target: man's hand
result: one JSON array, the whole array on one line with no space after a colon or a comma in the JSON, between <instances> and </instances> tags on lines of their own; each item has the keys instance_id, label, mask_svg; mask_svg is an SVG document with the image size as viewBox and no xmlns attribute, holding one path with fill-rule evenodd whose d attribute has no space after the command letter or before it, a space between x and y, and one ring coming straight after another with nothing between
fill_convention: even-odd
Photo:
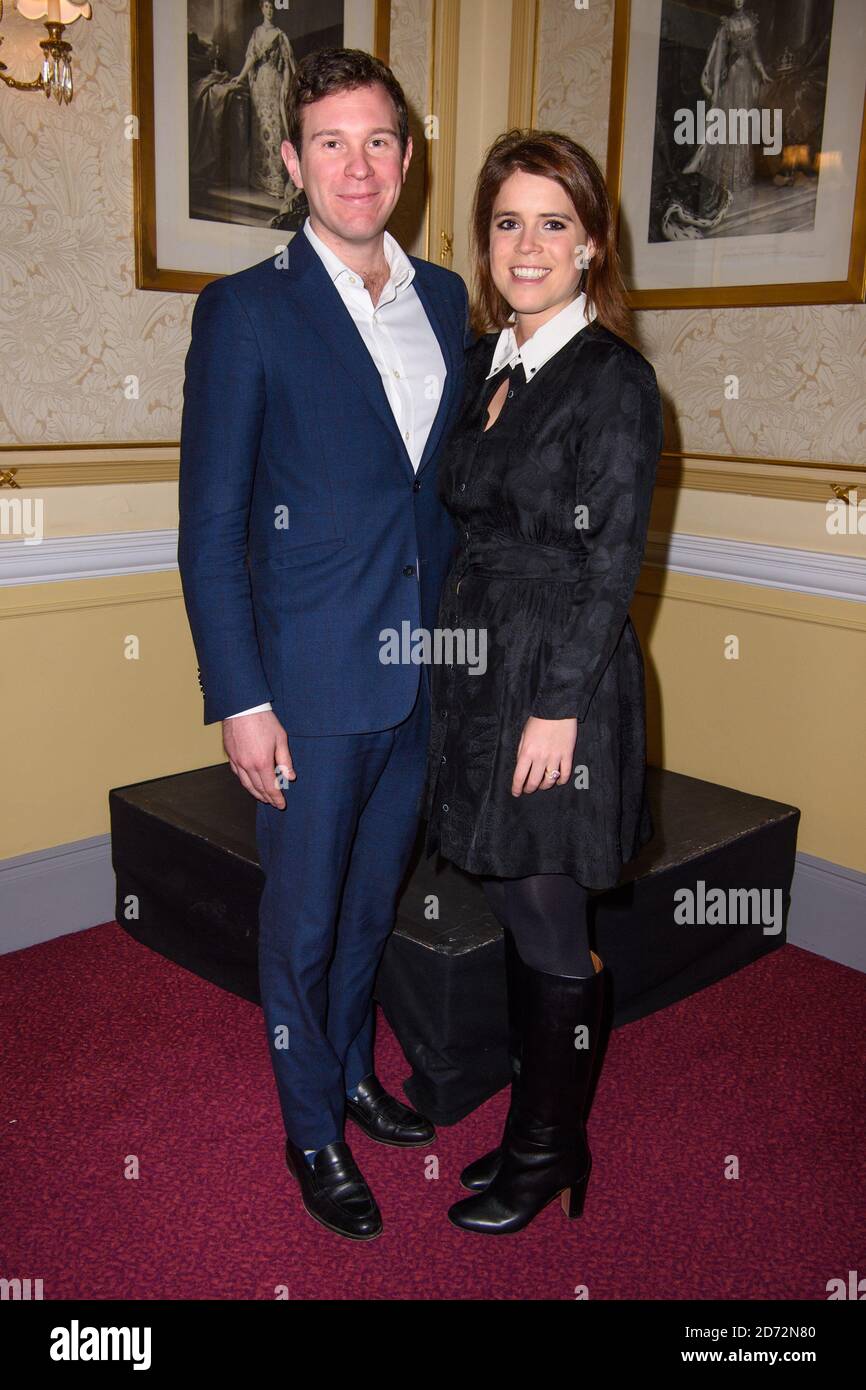
<instances>
[{"instance_id":1,"label":"man's hand","mask_svg":"<svg viewBox=\"0 0 866 1390\"><path fill-rule=\"evenodd\" d=\"M511 789L512 794L517 796L534 792L540 787L546 790L562 784L569 779L579 723L576 718L551 720L530 716L527 720L520 741ZM560 772L560 777L554 781L545 775L547 770Z\"/></svg>"},{"instance_id":2,"label":"man's hand","mask_svg":"<svg viewBox=\"0 0 866 1390\"><path fill-rule=\"evenodd\" d=\"M289 781L295 781L297 776L292 762L286 733L275 714L270 710L257 713L237 716L223 721L223 744L232 769L246 789L260 801L269 803L278 809L285 809L285 797L277 783L276 769L282 771Z\"/></svg>"}]
</instances>

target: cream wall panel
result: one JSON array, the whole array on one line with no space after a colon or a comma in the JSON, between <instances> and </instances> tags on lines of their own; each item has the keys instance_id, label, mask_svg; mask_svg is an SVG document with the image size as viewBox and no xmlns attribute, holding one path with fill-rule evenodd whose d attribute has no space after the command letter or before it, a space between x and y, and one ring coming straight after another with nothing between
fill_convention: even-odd
<instances>
[{"instance_id":1,"label":"cream wall panel","mask_svg":"<svg viewBox=\"0 0 866 1390\"><path fill-rule=\"evenodd\" d=\"M144 531L178 527L178 484L173 481L153 484L105 485L16 490L14 494L7 490L0 492L0 498L41 500L45 539L83 535Z\"/></svg>"},{"instance_id":2,"label":"cream wall panel","mask_svg":"<svg viewBox=\"0 0 866 1390\"><path fill-rule=\"evenodd\" d=\"M651 524L654 530L742 540L755 543L790 547L836 555L866 557L866 534L831 535L827 529L828 516L825 504L736 494L658 487L655 492ZM866 502L866 481L859 490L859 497ZM862 516L866 527L866 506ZM846 512L846 527L851 523Z\"/></svg>"},{"instance_id":3,"label":"cream wall panel","mask_svg":"<svg viewBox=\"0 0 866 1390\"><path fill-rule=\"evenodd\" d=\"M646 659L650 760L670 768L796 804L804 811L799 847L809 853L866 872L863 808L866 756L861 731L866 619L864 605L644 568L633 611ZM4 783L11 791L0 807L3 858L107 832L109 787L216 763L223 758L219 727L204 727L193 652L175 571L157 574L0 590L0 636L3 646L0 692L7 735L4 744ZM740 639L740 660L724 660L723 641L732 633ZM123 646L130 635L140 639L140 660L126 660Z\"/></svg>"},{"instance_id":4,"label":"cream wall panel","mask_svg":"<svg viewBox=\"0 0 866 1390\"><path fill-rule=\"evenodd\" d=\"M850 868L866 871L863 788L866 783L866 748L862 736L862 694L866 672L866 636L862 628L838 626L820 620L847 608L862 613L862 605L798 599L807 620L797 617L798 602L787 603L780 591L745 591L743 586L675 575L664 582L665 597L640 591L631 610L646 658L649 762L680 772L793 804L803 811L797 848ZM740 639L740 659L726 661L723 648L729 634ZM765 613L750 611L751 601L771 609Z\"/></svg>"},{"instance_id":5,"label":"cream wall panel","mask_svg":"<svg viewBox=\"0 0 866 1390\"><path fill-rule=\"evenodd\" d=\"M176 573L31 586L24 590L5 590L0 598L0 636L3 646L0 692L5 724L3 780L5 788L0 818L4 858L108 832L108 792L111 787L223 761L220 726L204 726L194 656ZM3 616L16 595L26 594L32 611L16 616ZM129 636L140 642L140 659L128 661L123 652Z\"/></svg>"}]
</instances>

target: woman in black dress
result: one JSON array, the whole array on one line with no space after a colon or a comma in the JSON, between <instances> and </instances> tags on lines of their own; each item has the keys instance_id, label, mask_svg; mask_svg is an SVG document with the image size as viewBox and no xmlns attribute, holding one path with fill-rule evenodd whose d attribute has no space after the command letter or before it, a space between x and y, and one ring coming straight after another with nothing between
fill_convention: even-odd
<instances>
[{"instance_id":1,"label":"woman in black dress","mask_svg":"<svg viewBox=\"0 0 866 1390\"><path fill-rule=\"evenodd\" d=\"M490 1234L517 1232L560 1193L569 1217L581 1215L591 1163L583 1115L598 1053L605 971L587 936L587 890L608 888L654 831L645 793L645 703L642 653L628 613L644 552L657 461L663 442L661 405L653 368L625 338L629 324L608 197L599 168L583 148L551 131L509 131L492 145L478 179L473 210L474 319L483 332L468 353L465 405L441 465L439 491L455 520L461 542L443 591L438 627L466 638L474 664L452 660L432 667L434 699L427 795L427 847L479 876L506 938L514 1072L508 1118L500 1146L465 1169L460 1180L476 1194L452 1206L448 1216L458 1227Z\"/></svg>"}]
</instances>

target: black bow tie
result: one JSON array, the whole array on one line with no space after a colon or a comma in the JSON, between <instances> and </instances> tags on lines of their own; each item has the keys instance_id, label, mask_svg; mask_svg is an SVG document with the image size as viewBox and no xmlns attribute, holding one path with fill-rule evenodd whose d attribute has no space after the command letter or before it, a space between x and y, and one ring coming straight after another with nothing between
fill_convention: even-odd
<instances>
[{"instance_id":1,"label":"black bow tie","mask_svg":"<svg viewBox=\"0 0 866 1390\"><path fill-rule=\"evenodd\" d=\"M505 374L510 384L511 389L517 390L526 384L526 376L522 359L518 358L508 366L500 369L495 375L497 382Z\"/></svg>"}]
</instances>

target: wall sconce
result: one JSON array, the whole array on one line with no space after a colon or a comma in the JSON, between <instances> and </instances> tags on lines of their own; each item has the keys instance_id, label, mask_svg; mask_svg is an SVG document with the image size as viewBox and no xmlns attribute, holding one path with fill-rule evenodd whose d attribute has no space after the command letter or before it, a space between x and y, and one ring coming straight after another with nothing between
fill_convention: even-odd
<instances>
[{"instance_id":1,"label":"wall sconce","mask_svg":"<svg viewBox=\"0 0 866 1390\"><path fill-rule=\"evenodd\" d=\"M17 0L18 11L24 18L33 20L45 17L49 37L39 42L43 53L42 71L38 77L28 82L17 80L7 74L5 62L0 61L0 79L11 88L21 91L44 91L48 99L53 93L59 104L72 102L73 86L71 66L71 45L62 38L64 28L82 17L88 20L92 17L91 3L75 3L71 0ZM3 17L3 0L0 0L0 23Z\"/></svg>"}]
</instances>

